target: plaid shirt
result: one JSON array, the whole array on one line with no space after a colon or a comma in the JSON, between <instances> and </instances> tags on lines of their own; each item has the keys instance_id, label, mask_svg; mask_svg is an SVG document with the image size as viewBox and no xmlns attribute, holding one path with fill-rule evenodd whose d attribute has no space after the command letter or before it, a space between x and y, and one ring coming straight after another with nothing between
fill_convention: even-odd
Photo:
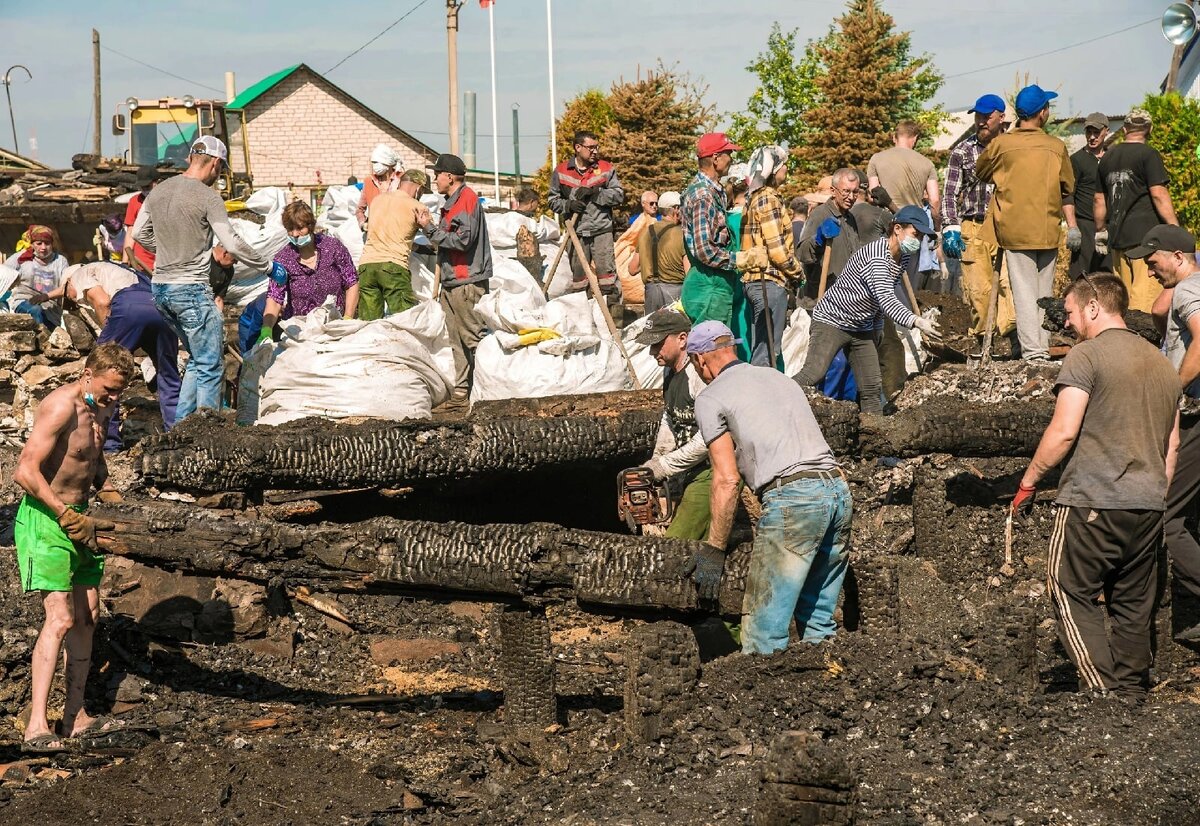
<instances>
[{"instance_id":1,"label":"plaid shirt","mask_svg":"<svg viewBox=\"0 0 1200 826\"><path fill-rule=\"evenodd\" d=\"M688 253L694 260L705 266L724 271L735 271L735 266L729 248L732 238L726 219L727 201L723 188L702 173L698 173L684 194L681 211L685 245Z\"/></svg>"},{"instance_id":2,"label":"plaid shirt","mask_svg":"<svg viewBox=\"0 0 1200 826\"><path fill-rule=\"evenodd\" d=\"M744 210L741 249L748 249L753 246L761 246L766 248L770 264L765 271L744 273L743 280L749 282L761 280L764 276L786 288L790 282L797 282L801 287L806 282L801 264L796 258L790 217L785 217L783 203L777 191L771 186L764 186L753 193Z\"/></svg>"},{"instance_id":3,"label":"plaid shirt","mask_svg":"<svg viewBox=\"0 0 1200 826\"><path fill-rule=\"evenodd\" d=\"M976 163L984 147L973 134L955 147L950 156L945 179L943 199L943 226L961 224L960 215L972 220L981 220L986 212L992 189L991 185L981 181L975 176Z\"/></svg>"}]
</instances>

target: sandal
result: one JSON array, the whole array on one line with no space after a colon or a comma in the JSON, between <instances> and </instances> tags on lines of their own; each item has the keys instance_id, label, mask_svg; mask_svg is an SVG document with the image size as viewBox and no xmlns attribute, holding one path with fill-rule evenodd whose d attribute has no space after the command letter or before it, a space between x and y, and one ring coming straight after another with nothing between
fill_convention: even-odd
<instances>
[{"instance_id":1,"label":"sandal","mask_svg":"<svg viewBox=\"0 0 1200 826\"><path fill-rule=\"evenodd\" d=\"M69 751L70 747L67 743L67 738L53 733L45 733L31 738L22 742L20 748L21 754L44 755L50 755L63 753Z\"/></svg>"}]
</instances>

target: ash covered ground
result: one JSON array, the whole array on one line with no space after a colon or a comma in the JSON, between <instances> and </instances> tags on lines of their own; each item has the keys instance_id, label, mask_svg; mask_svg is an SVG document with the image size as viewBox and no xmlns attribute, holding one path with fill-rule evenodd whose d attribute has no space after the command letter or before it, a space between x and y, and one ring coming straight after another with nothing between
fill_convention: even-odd
<instances>
[{"instance_id":1,"label":"ash covered ground","mask_svg":"<svg viewBox=\"0 0 1200 826\"><path fill-rule=\"evenodd\" d=\"M853 467L856 556L895 558L900 619L896 631L846 632L820 648L796 645L775 658L748 657L708 644L697 686L657 741L641 742L627 733L622 712L628 634L643 621L591 614L567 604L550 610L560 723L545 731L512 732L506 725L492 604L436 603L392 596L324 595L350 622L337 620L277 589L260 602L239 599L230 585L168 583L169 574L114 560L90 685L91 706L156 726L157 732L121 735L84 753L23 762L18 753L22 709L28 698L27 661L41 613L33 599L18 595L12 554L0 556L4 730L0 742L0 823L752 823L767 751L774 737L790 729L816 733L850 766L857 781L855 810L859 823L1193 823L1199 790L1192 733L1200 722L1200 671L1191 653L1164 639L1156 689L1141 707L1075 695L1073 675L1057 642L1041 580L1048 512L1019 529L1015 565L1003 573L1002 504L974 487L945 520L945 543L922 554L913 539L912 500L930 473L957 481L955 459L912 459L890 468L867 462ZM976 485L1002 484L1016 459L975 462ZM1035 649L1029 671L1010 619L1016 615Z\"/></svg>"}]
</instances>

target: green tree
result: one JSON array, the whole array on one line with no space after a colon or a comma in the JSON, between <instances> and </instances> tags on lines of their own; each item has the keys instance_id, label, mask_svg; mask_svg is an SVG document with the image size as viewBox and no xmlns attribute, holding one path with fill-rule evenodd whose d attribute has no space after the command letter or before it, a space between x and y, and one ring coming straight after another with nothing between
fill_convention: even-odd
<instances>
[{"instance_id":1,"label":"green tree","mask_svg":"<svg viewBox=\"0 0 1200 826\"><path fill-rule=\"evenodd\" d=\"M824 40L809 45L822 69L815 79L817 101L803 116L807 130L802 144L793 150L803 169L818 177L843 166L864 166L871 155L891 145L891 134L898 121L910 119L922 124L925 144L938 132L945 113L940 107L924 108L944 82L928 54L913 57L909 32L896 32L893 18L881 9L877 0L849 0L846 13L836 21L836 29Z\"/></svg>"},{"instance_id":2,"label":"green tree","mask_svg":"<svg viewBox=\"0 0 1200 826\"><path fill-rule=\"evenodd\" d=\"M1161 154L1170 179L1168 187L1180 225L1194 232L1200 229L1200 166L1197 162L1197 142L1200 137L1200 101L1184 97L1175 92L1161 95L1148 95L1142 105L1151 115L1153 124L1148 143Z\"/></svg>"},{"instance_id":3,"label":"green tree","mask_svg":"<svg viewBox=\"0 0 1200 826\"><path fill-rule=\"evenodd\" d=\"M803 116L818 105L820 97L816 81L824 69L815 51L815 45L827 43L833 31L820 41L809 41L800 60L796 56L797 29L784 33L777 21L768 36L767 46L745 69L758 77L759 84L748 100L744 111L731 113L729 135L734 142L746 148L769 144L797 147L803 145L810 130Z\"/></svg>"},{"instance_id":4,"label":"green tree","mask_svg":"<svg viewBox=\"0 0 1200 826\"><path fill-rule=\"evenodd\" d=\"M654 191L681 190L695 170L695 141L713 117L713 109L702 101L707 89L694 84L687 77L661 67L634 81L615 83L608 97L613 119L602 135L602 150L606 159L615 165L626 196L626 203L616 213L623 218L638 207L640 193L648 189Z\"/></svg>"}]
</instances>

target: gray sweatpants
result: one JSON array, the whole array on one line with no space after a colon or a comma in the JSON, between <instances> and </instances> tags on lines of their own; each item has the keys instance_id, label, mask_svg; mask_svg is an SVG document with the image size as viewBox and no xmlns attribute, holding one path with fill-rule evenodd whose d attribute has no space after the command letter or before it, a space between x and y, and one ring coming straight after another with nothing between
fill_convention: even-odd
<instances>
[{"instance_id":1,"label":"gray sweatpants","mask_svg":"<svg viewBox=\"0 0 1200 826\"><path fill-rule=\"evenodd\" d=\"M1008 270L1016 316L1017 331L1024 359L1046 359L1049 355L1049 332L1042 327L1045 313L1037 304L1038 299L1051 296L1053 288L1057 249L1041 250L1005 250L1005 260Z\"/></svg>"}]
</instances>

